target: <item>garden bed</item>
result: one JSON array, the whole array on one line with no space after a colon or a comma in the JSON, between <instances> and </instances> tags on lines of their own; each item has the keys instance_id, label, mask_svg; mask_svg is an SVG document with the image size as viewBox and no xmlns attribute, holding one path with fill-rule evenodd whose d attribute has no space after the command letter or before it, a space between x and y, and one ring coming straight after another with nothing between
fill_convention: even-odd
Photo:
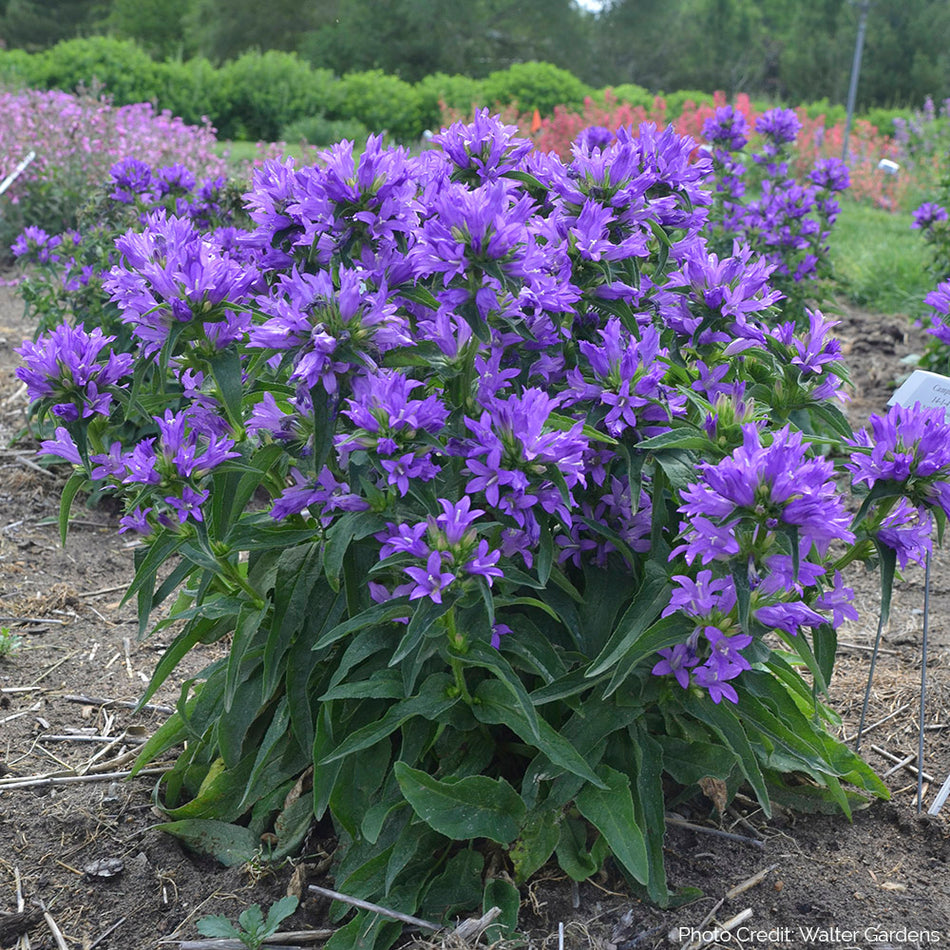
<instances>
[{"instance_id":1,"label":"garden bed","mask_svg":"<svg viewBox=\"0 0 950 950\"><path fill-rule=\"evenodd\" d=\"M857 812L851 825L840 815L800 814L777 807L770 821L741 797L721 820L710 817L713 804L698 802L678 813L693 823L756 840L739 841L673 826L665 841L671 886L700 888L706 896L686 906L660 912L630 896L619 879L612 876L573 888L568 880L542 870L523 891L525 926L535 947L557 947L562 923L566 948L664 946L668 931L699 926L727 891L769 868L761 880L719 906L714 918L722 922L749 908L753 914L741 925L767 934L743 946L802 945L912 946L950 938L950 804L938 818L916 816L916 779L903 767L886 778L893 799ZM132 575L132 551L107 510L76 505L69 543L61 549L56 522L61 476L33 467L30 442L9 443L25 422L26 392L11 373L18 360L12 349L31 333L12 290L1 288L0 310L0 616L35 618L21 625L0 621L23 639L19 651L0 662L0 778L24 778L90 767L124 771L138 742L164 720L161 709L141 713L68 698L136 700L171 634L139 641L133 606L120 606L121 588ZM208 914L236 915L252 902L268 905L287 891L295 866L225 868L187 853L177 841L151 828L159 821L150 799L154 777L2 789L0 793L0 946L17 946L8 914L17 911L18 887L29 912L42 900L69 947L131 948L158 947L160 939L195 939L195 921ZM881 775L892 765L874 746L902 759L916 749L922 619L922 571L913 569L897 587L868 717L870 724L895 714L868 734L864 749ZM847 311L839 328L857 391L848 411L856 422L883 408L895 377L907 369L900 359L921 346L919 331L907 330L906 319ZM839 630L842 648L831 695L850 736L857 726L876 623L877 580L870 575L858 592L863 619ZM946 580L949 556L936 556L931 591L928 726L950 726L950 586ZM950 770L950 728L928 729L925 768L932 776L925 809ZM158 706L174 704L178 685L216 655L220 645L194 650L151 702ZM333 841L314 834L305 847L313 883L322 883ZM325 899L308 897L287 927L327 927ZM29 933L34 949L58 945L42 916ZM122 861L122 872L110 877L88 875L85 868L105 858ZM853 939L818 933L803 938L798 927L859 932ZM69 734L94 741L51 740Z\"/></svg>"}]
</instances>

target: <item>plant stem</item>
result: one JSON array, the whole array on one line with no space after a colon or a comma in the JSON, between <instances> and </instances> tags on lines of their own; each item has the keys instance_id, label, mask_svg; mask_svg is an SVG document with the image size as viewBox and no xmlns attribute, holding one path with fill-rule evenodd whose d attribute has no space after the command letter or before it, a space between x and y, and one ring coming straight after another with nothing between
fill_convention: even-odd
<instances>
[{"instance_id":1,"label":"plant stem","mask_svg":"<svg viewBox=\"0 0 950 950\"><path fill-rule=\"evenodd\" d=\"M450 649L448 657L453 673L455 684L459 694L469 706L473 705L474 700L468 689L464 675L464 666L459 658L455 655L455 651L463 652L466 647L466 637L458 631L454 605L443 617L443 621L448 637Z\"/></svg>"}]
</instances>

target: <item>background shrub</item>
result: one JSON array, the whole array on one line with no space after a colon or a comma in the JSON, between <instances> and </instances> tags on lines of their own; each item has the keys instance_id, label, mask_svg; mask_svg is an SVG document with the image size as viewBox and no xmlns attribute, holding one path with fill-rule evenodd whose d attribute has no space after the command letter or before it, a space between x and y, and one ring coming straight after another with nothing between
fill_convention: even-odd
<instances>
[{"instance_id":1,"label":"background shrub","mask_svg":"<svg viewBox=\"0 0 950 950\"><path fill-rule=\"evenodd\" d=\"M7 88L18 89L41 84L41 77L36 74L41 61L39 57L18 49L0 50L0 84Z\"/></svg>"},{"instance_id":2,"label":"background shrub","mask_svg":"<svg viewBox=\"0 0 950 950\"><path fill-rule=\"evenodd\" d=\"M172 60L159 64L157 98L162 108L166 108L189 124L200 124L207 116L216 125L225 111L227 96L222 84L221 73L210 61L201 56L186 61Z\"/></svg>"},{"instance_id":3,"label":"background shrub","mask_svg":"<svg viewBox=\"0 0 950 950\"><path fill-rule=\"evenodd\" d=\"M684 108L689 108L686 104L691 103L693 107L706 105L711 107L714 102L714 96L697 90L680 90L662 95L666 103L668 119L672 121L683 113Z\"/></svg>"},{"instance_id":4,"label":"background shrub","mask_svg":"<svg viewBox=\"0 0 950 950\"><path fill-rule=\"evenodd\" d=\"M49 50L37 56L38 62L34 77L43 88L74 92L81 87L99 87L119 105L141 102L155 102L160 85L160 66L134 43L103 37L92 37L61 42Z\"/></svg>"},{"instance_id":5,"label":"background shrub","mask_svg":"<svg viewBox=\"0 0 950 950\"><path fill-rule=\"evenodd\" d=\"M335 77L327 70L314 70L295 54L272 51L247 53L223 66L219 73L224 101L219 114L214 117L221 135L226 138L247 138L273 141L277 138L282 127L298 119L318 113L325 105Z\"/></svg>"},{"instance_id":6,"label":"background shrub","mask_svg":"<svg viewBox=\"0 0 950 950\"><path fill-rule=\"evenodd\" d=\"M872 108L862 116L883 135L893 136L895 132L894 120L899 118L907 122L913 121L915 114L914 110L902 108ZM842 122L844 115L842 113Z\"/></svg>"},{"instance_id":7,"label":"background shrub","mask_svg":"<svg viewBox=\"0 0 950 950\"><path fill-rule=\"evenodd\" d=\"M311 146L325 147L343 140L365 140L370 132L363 123L355 119L328 119L325 115L319 114L294 121L281 129L280 139L288 143L305 142Z\"/></svg>"},{"instance_id":8,"label":"background shrub","mask_svg":"<svg viewBox=\"0 0 950 950\"><path fill-rule=\"evenodd\" d=\"M381 70L347 73L330 89L327 116L332 119L356 119L373 133L387 132L395 139L403 143L421 138L426 125L421 107L421 99L415 87L397 77L385 74ZM319 106L310 112L316 112Z\"/></svg>"},{"instance_id":9,"label":"background shrub","mask_svg":"<svg viewBox=\"0 0 950 950\"><path fill-rule=\"evenodd\" d=\"M548 63L531 62L513 65L509 69L492 72L483 82L483 94L487 104L499 103L505 105L517 102L520 111L529 112L536 109L542 114L550 114L558 105L581 109L586 98L595 91L572 74Z\"/></svg>"},{"instance_id":10,"label":"background shrub","mask_svg":"<svg viewBox=\"0 0 950 950\"><path fill-rule=\"evenodd\" d=\"M421 119L424 127L433 130L438 129L441 123L441 103L453 110L458 110L466 114L475 106L487 104L482 81L466 76L441 73L434 73L420 80L414 87L417 93Z\"/></svg>"},{"instance_id":11,"label":"background shrub","mask_svg":"<svg viewBox=\"0 0 950 950\"><path fill-rule=\"evenodd\" d=\"M652 109L655 97L653 93L641 86L631 83L626 83L604 89L604 95L608 90L617 101L627 103L634 107L638 106L646 110Z\"/></svg>"}]
</instances>

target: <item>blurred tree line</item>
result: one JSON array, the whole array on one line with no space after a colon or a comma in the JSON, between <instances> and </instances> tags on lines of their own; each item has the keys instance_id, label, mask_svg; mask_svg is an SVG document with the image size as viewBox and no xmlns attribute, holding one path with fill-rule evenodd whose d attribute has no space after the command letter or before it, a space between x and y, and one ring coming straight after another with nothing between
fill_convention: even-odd
<instances>
[{"instance_id":1,"label":"blurred tree line","mask_svg":"<svg viewBox=\"0 0 950 950\"><path fill-rule=\"evenodd\" d=\"M822 99L841 103L846 95L858 17L857 2L847 0L603 0L596 11L573 0L267 0L26 0L0 0L0 43L35 51L76 36L106 33L135 40L156 59L203 56L218 64L251 49L293 51L312 64L339 73L378 68L412 83L435 72L481 77L519 62L546 61L567 69L594 87L635 83L654 91L686 89L748 93L791 102ZM859 93L859 106L919 105L928 94L939 99L950 96L950 1L940 0L872 0Z\"/></svg>"}]
</instances>

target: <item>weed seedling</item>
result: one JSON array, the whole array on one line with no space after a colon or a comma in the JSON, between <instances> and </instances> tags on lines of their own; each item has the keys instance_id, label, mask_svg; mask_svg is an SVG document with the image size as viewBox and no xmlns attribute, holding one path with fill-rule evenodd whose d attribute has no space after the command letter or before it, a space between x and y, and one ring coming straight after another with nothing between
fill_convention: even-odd
<instances>
[{"instance_id":1,"label":"weed seedling","mask_svg":"<svg viewBox=\"0 0 950 950\"><path fill-rule=\"evenodd\" d=\"M197 922L197 930L204 936L239 940L248 950L259 950L266 939L276 933L281 922L295 912L298 905L298 898L294 896L286 896L271 906L265 919L261 906L257 903L250 906L240 914L236 925L223 915L206 916Z\"/></svg>"}]
</instances>

